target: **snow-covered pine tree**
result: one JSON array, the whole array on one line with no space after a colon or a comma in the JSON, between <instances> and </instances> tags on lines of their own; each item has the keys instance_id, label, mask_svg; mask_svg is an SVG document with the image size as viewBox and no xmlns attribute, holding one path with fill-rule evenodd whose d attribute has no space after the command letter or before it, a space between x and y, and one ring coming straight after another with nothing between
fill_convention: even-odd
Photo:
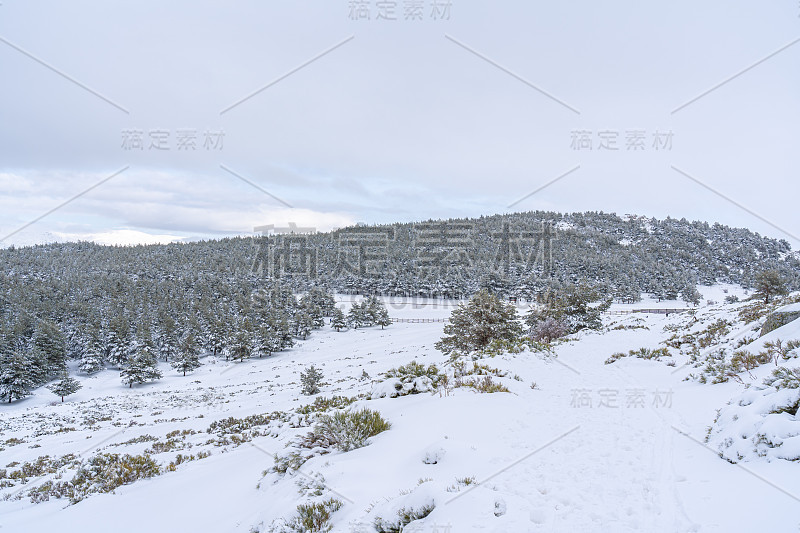
<instances>
[{"instance_id":1,"label":"snow-covered pine tree","mask_svg":"<svg viewBox=\"0 0 800 533\"><path fill-rule=\"evenodd\" d=\"M31 377L31 365L22 352L16 350L3 354L0 366L0 399L7 400L9 404L15 399L20 399L28 396L36 384Z\"/></svg>"},{"instance_id":2,"label":"snow-covered pine tree","mask_svg":"<svg viewBox=\"0 0 800 533\"><path fill-rule=\"evenodd\" d=\"M788 291L786 281L778 271L774 270L761 271L756 276L756 288L755 297L764 299L765 304L769 304L772 297L774 296L787 294Z\"/></svg>"},{"instance_id":3,"label":"snow-covered pine tree","mask_svg":"<svg viewBox=\"0 0 800 533\"><path fill-rule=\"evenodd\" d=\"M230 344L230 354L233 359L241 361L250 357L252 349L251 340L252 335L247 327L241 326L235 334Z\"/></svg>"},{"instance_id":4,"label":"snow-covered pine tree","mask_svg":"<svg viewBox=\"0 0 800 533\"><path fill-rule=\"evenodd\" d=\"M111 320L109 324L108 345L108 362L119 369L125 365L129 357L129 353L131 345L130 327L127 321L120 315Z\"/></svg>"},{"instance_id":5,"label":"snow-covered pine tree","mask_svg":"<svg viewBox=\"0 0 800 533\"><path fill-rule=\"evenodd\" d=\"M320 392L320 386L324 377L323 373L313 365L312 365L306 369L306 371L301 373L301 383L302 387L301 392L305 395L313 395Z\"/></svg>"},{"instance_id":6,"label":"snow-covered pine tree","mask_svg":"<svg viewBox=\"0 0 800 533\"><path fill-rule=\"evenodd\" d=\"M167 311L160 312L160 323L158 331L158 345L160 354L165 362L169 362L178 349L178 342L176 328L176 323L173 317L169 315Z\"/></svg>"},{"instance_id":7,"label":"snow-covered pine tree","mask_svg":"<svg viewBox=\"0 0 800 533\"><path fill-rule=\"evenodd\" d=\"M333 328L338 332L343 329L347 328L347 322L343 312L338 307L334 309L332 317L331 326Z\"/></svg>"},{"instance_id":8,"label":"snow-covered pine tree","mask_svg":"<svg viewBox=\"0 0 800 533\"><path fill-rule=\"evenodd\" d=\"M138 384L160 379L163 376L158 368L158 363L156 357L156 350L154 346L147 321L143 320L137 330L136 338L132 344L127 366L122 370L121 375L124 383L132 387L133 384Z\"/></svg>"},{"instance_id":9,"label":"snow-covered pine tree","mask_svg":"<svg viewBox=\"0 0 800 533\"><path fill-rule=\"evenodd\" d=\"M56 395L60 397L63 403L65 397L73 394L82 388L82 385L75 379L68 375L67 371L64 371L57 382L48 386L47 388Z\"/></svg>"},{"instance_id":10,"label":"snow-covered pine tree","mask_svg":"<svg viewBox=\"0 0 800 533\"><path fill-rule=\"evenodd\" d=\"M189 332L183 340L171 363L172 367L183 374L185 376L187 372L193 371L202 365L199 360L199 348L193 333Z\"/></svg>"},{"instance_id":11,"label":"snow-covered pine tree","mask_svg":"<svg viewBox=\"0 0 800 533\"><path fill-rule=\"evenodd\" d=\"M505 304L495 295L489 293L487 289L482 289L465 304L461 304L451 314L450 320L444 329L444 335L441 340L435 343L436 348L446 354L454 352L467 353L486 347L491 341L496 340L514 341L522 335L522 327L519 322L516 309L513 305Z\"/></svg>"},{"instance_id":12,"label":"snow-covered pine tree","mask_svg":"<svg viewBox=\"0 0 800 533\"><path fill-rule=\"evenodd\" d=\"M314 321L311 315L303 309L300 309L295 316L295 335L305 340L310 333L314 326Z\"/></svg>"},{"instance_id":13,"label":"snow-covered pine tree","mask_svg":"<svg viewBox=\"0 0 800 533\"><path fill-rule=\"evenodd\" d=\"M93 328L90 332L87 345L81 357L79 367L80 371L90 375L98 372L104 368L104 344L102 340L98 329Z\"/></svg>"},{"instance_id":14,"label":"snow-covered pine tree","mask_svg":"<svg viewBox=\"0 0 800 533\"><path fill-rule=\"evenodd\" d=\"M381 329L392 324L392 321L386 308L382 306L378 309L376 313L375 324L381 326Z\"/></svg>"},{"instance_id":15,"label":"snow-covered pine tree","mask_svg":"<svg viewBox=\"0 0 800 533\"><path fill-rule=\"evenodd\" d=\"M127 364L120 374L122 378L123 383L132 388L132 384L139 384L160 379L163 376L157 366L157 362L153 351L148 349L141 349L134 355L130 357Z\"/></svg>"},{"instance_id":16,"label":"snow-covered pine tree","mask_svg":"<svg viewBox=\"0 0 800 533\"><path fill-rule=\"evenodd\" d=\"M257 327L254 333L253 342L253 353L257 353L259 358L268 357L275 351L275 345L277 341L273 330L267 322Z\"/></svg>"},{"instance_id":17,"label":"snow-covered pine tree","mask_svg":"<svg viewBox=\"0 0 800 533\"><path fill-rule=\"evenodd\" d=\"M37 324L35 332L32 341L33 347L37 348L44 354L46 361L46 379L60 374L66 370L66 341L64 336L55 324L48 320L40 320Z\"/></svg>"}]
</instances>

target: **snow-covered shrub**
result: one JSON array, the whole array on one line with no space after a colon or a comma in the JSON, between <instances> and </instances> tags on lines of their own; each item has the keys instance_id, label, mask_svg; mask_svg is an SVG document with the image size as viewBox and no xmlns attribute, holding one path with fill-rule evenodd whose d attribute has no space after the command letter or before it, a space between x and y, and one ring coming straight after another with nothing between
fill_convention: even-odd
<instances>
[{"instance_id":1,"label":"snow-covered shrub","mask_svg":"<svg viewBox=\"0 0 800 533\"><path fill-rule=\"evenodd\" d=\"M800 388L796 388L798 375L797 369L788 372L780 371L766 382L771 384L764 388L751 387L720 411L709 432L707 442L718 450L721 456L731 462L748 461L762 457L795 461L800 460L800 421L797 416L800 405Z\"/></svg>"},{"instance_id":2,"label":"snow-covered shrub","mask_svg":"<svg viewBox=\"0 0 800 533\"><path fill-rule=\"evenodd\" d=\"M413 529L412 522L423 520L436 509L436 500L441 497L445 497L446 489L433 481L420 484L410 491L403 491L400 496L377 505L372 508L368 514L368 517L372 522L377 533L400 533L404 531L421 531L421 528Z\"/></svg>"},{"instance_id":3,"label":"snow-covered shrub","mask_svg":"<svg viewBox=\"0 0 800 533\"><path fill-rule=\"evenodd\" d=\"M605 361L605 364L611 364L624 357L633 357L648 360L659 360L663 357L670 357L671 355L667 348L650 349L648 348L641 348L638 350L630 350L628 354L619 352L614 354Z\"/></svg>"},{"instance_id":4,"label":"snow-covered shrub","mask_svg":"<svg viewBox=\"0 0 800 533\"><path fill-rule=\"evenodd\" d=\"M435 364L431 364L428 367L416 361L412 361L407 364L389 370L386 374L387 377L400 379L404 383L412 382L414 378L425 376L429 378L435 385L441 377L439 370Z\"/></svg>"},{"instance_id":5,"label":"snow-covered shrub","mask_svg":"<svg viewBox=\"0 0 800 533\"><path fill-rule=\"evenodd\" d=\"M486 375L481 378L474 378L462 380L460 382L460 386L471 388L481 393L511 392L508 388L501 383L493 381L492 377L490 375Z\"/></svg>"},{"instance_id":6,"label":"snow-covered shrub","mask_svg":"<svg viewBox=\"0 0 800 533\"><path fill-rule=\"evenodd\" d=\"M556 318L548 317L537 323L531 328L530 337L539 342L543 342L548 344L555 340L567 335L568 329L564 321Z\"/></svg>"},{"instance_id":7,"label":"snow-covered shrub","mask_svg":"<svg viewBox=\"0 0 800 533\"><path fill-rule=\"evenodd\" d=\"M161 473L161 467L148 455L124 455L103 453L93 457L84 465L80 468L71 481L70 501L75 504L93 493L105 493L110 492L120 486L132 483L137 480L156 476Z\"/></svg>"},{"instance_id":8,"label":"snow-covered shrub","mask_svg":"<svg viewBox=\"0 0 800 533\"><path fill-rule=\"evenodd\" d=\"M297 515L292 521L287 524L287 531L299 533L322 533L329 532L332 526L330 524L331 515L342 507L342 502L336 499L332 498L322 502L303 504L297 505Z\"/></svg>"},{"instance_id":9,"label":"snow-covered shrub","mask_svg":"<svg viewBox=\"0 0 800 533\"><path fill-rule=\"evenodd\" d=\"M432 364L427 366L412 360L407 364L390 370L385 374L387 379L375 385L371 391L370 398L375 399L386 397L394 398L411 394L416 394L435 391L447 378L446 374L441 373L436 365Z\"/></svg>"},{"instance_id":10,"label":"snow-covered shrub","mask_svg":"<svg viewBox=\"0 0 800 533\"><path fill-rule=\"evenodd\" d=\"M424 519L435 509L435 505L431 503L417 508L401 508L397 513L397 517L391 520L386 520L382 518L377 518L374 524L375 528L378 533L402 533L407 525L415 521Z\"/></svg>"},{"instance_id":11,"label":"snow-covered shrub","mask_svg":"<svg viewBox=\"0 0 800 533\"><path fill-rule=\"evenodd\" d=\"M779 390L782 389L796 389L800 388L800 368L794 368L790 369L785 367L779 367L773 370L772 376L765 380L765 385L774 387Z\"/></svg>"},{"instance_id":12,"label":"snow-covered shrub","mask_svg":"<svg viewBox=\"0 0 800 533\"><path fill-rule=\"evenodd\" d=\"M328 441L331 446L345 452L365 446L369 438L389 429L392 425L381 417L379 412L364 408L359 410L343 411L337 412L331 415L324 415L320 417L314 429L314 433L320 438Z\"/></svg>"},{"instance_id":13,"label":"snow-covered shrub","mask_svg":"<svg viewBox=\"0 0 800 533\"><path fill-rule=\"evenodd\" d=\"M316 397L313 403L297 408L296 413L305 415L323 412L334 409L342 409L347 407L359 398L354 397L334 396L330 398L324 397Z\"/></svg>"}]
</instances>

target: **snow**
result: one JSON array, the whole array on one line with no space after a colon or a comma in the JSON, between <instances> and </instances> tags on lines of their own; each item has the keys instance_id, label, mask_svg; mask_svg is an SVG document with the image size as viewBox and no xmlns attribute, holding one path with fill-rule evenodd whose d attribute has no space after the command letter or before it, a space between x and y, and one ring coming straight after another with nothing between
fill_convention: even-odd
<instances>
[{"instance_id":1,"label":"snow","mask_svg":"<svg viewBox=\"0 0 800 533\"><path fill-rule=\"evenodd\" d=\"M800 452L800 441L793 429L798 423L787 413L764 418L763 413L792 399L797 389L766 393L758 384L774 368L766 364L748 384L732 382L714 385L683 380L691 370L684 355L674 352L675 368L661 362L626 357L609 365L603 363L612 353L657 346L671 335L664 326L689 324L689 315L606 316L607 325L641 327L582 333L555 346L553 357L538 353L507 354L479 361L509 373L497 378L511 393L480 394L466 388L389 397L400 381L383 377L382 373L411 361L446 368L447 358L433 348L445 323L396 323L386 329L368 328L337 333L326 326L292 349L267 358L235 363L205 357L203 367L184 378L162 362L163 380L130 389L121 385L118 371L106 370L93 377L78 376L84 388L62 404L44 387L29 398L2 407L0 465L75 452L85 458L97 453L142 453L152 442L121 444L146 434L162 439L173 430L195 430L182 454L210 451L212 456L178 465L175 471L118 488L111 494L94 494L73 506L61 499L32 505L28 499L0 501L0 531L34 533L62 530L90 533L151 531L234 532L267 531L277 519L291 519L298 504L308 500L299 494L297 482L324 476L324 494L313 501L336 497L344 503L331 520L334 532L373 531L374 519L396 517L399 510L436 504L430 515L407 526L405 531L448 532L631 531L796 531L800 525L800 462L785 460ZM352 406L378 410L393 427L373 437L365 448L313 457L294 473L261 475L293 439L311 429L293 410L315 399L300 394L299 373L312 363L324 372L326 383L319 397L367 395ZM276 411L290 413L288 421L273 420L262 434L239 446L208 446L210 422ZM735 465L719 457L718 440L703 442L720 409L727 435L760 433L784 443L761 456L738 444L730 451L747 452L744 461ZM386 303L391 316L405 318L446 318L458 302L397 298ZM701 306L696 317L703 322L735 317L736 306ZM799 320L752 343L751 350L770 338L800 338ZM176 451L152 455L159 463L169 463ZM37 435L62 425L75 431ZM727 338L743 337L753 327L732 331ZM2 445L12 437L23 439L23 444ZM342 302L362 299L339 295Z\"/></svg>"},{"instance_id":2,"label":"snow","mask_svg":"<svg viewBox=\"0 0 800 533\"><path fill-rule=\"evenodd\" d=\"M800 312L800 303L794 303L796 304L791 304L784 306L781 307L776 310L775 313L793 313Z\"/></svg>"}]
</instances>

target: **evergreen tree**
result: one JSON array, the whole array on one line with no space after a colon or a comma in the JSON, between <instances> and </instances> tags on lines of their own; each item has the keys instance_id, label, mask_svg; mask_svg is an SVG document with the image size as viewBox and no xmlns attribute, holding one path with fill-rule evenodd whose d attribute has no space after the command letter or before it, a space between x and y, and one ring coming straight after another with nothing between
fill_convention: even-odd
<instances>
[{"instance_id":1,"label":"evergreen tree","mask_svg":"<svg viewBox=\"0 0 800 533\"><path fill-rule=\"evenodd\" d=\"M238 360L241 362L245 359L250 357L252 348L251 345L251 336L249 330L243 326L237 332L231 344L230 353L234 360Z\"/></svg>"},{"instance_id":2,"label":"evergreen tree","mask_svg":"<svg viewBox=\"0 0 800 533\"><path fill-rule=\"evenodd\" d=\"M48 362L46 354L37 346L33 345L28 351L26 358L29 370L29 377L33 383L37 386L48 381L50 374L48 371Z\"/></svg>"},{"instance_id":3,"label":"evergreen tree","mask_svg":"<svg viewBox=\"0 0 800 533\"><path fill-rule=\"evenodd\" d=\"M176 324L174 318L164 312L162 315L159 331L158 340L159 352L164 361L167 362L174 356L178 349L178 345L176 328Z\"/></svg>"},{"instance_id":4,"label":"evergreen tree","mask_svg":"<svg viewBox=\"0 0 800 533\"><path fill-rule=\"evenodd\" d=\"M122 378L123 383L128 385L132 388L132 384L139 384L160 379L162 375L158 367L153 351L146 347L140 350L134 355L130 357L127 364L120 374Z\"/></svg>"},{"instance_id":5,"label":"evergreen tree","mask_svg":"<svg viewBox=\"0 0 800 533\"><path fill-rule=\"evenodd\" d=\"M295 335L303 339L306 339L314 325L313 317L303 309L297 312L295 319L295 326L296 328Z\"/></svg>"},{"instance_id":6,"label":"evergreen tree","mask_svg":"<svg viewBox=\"0 0 800 533\"><path fill-rule=\"evenodd\" d=\"M770 300L773 296L784 295L788 292L786 281L778 271L774 270L760 272L756 277L756 289L755 296L764 299L765 304L769 304Z\"/></svg>"},{"instance_id":7,"label":"evergreen tree","mask_svg":"<svg viewBox=\"0 0 800 533\"><path fill-rule=\"evenodd\" d=\"M147 321L143 320L140 324L135 339L132 344L129 352L128 363L121 373L124 383L130 385L144 383L148 381L154 381L162 377L156 358L156 350L154 346Z\"/></svg>"},{"instance_id":8,"label":"evergreen tree","mask_svg":"<svg viewBox=\"0 0 800 533\"><path fill-rule=\"evenodd\" d=\"M69 376L65 370L61 375L59 381L48 386L48 389L56 395L61 397L61 401L64 402L64 397L73 394L82 388L82 385L75 379Z\"/></svg>"},{"instance_id":9,"label":"evergreen tree","mask_svg":"<svg viewBox=\"0 0 800 533\"><path fill-rule=\"evenodd\" d=\"M312 365L306 369L306 371L301 373L302 393L306 395L312 395L320 392L320 387L323 383L324 376L322 372Z\"/></svg>"},{"instance_id":10,"label":"evergreen tree","mask_svg":"<svg viewBox=\"0 0 800 533\"><path fill-rule=\"evenodd\" d=\"M79 370L90 375L98 372L104 368L103 353L103 343L100 337L100 333L97 329L93 329L89 334L88 343L80 360Z\"/></svg>"},{"instance_id":11,"label":"evergreen tree","mask_svg":"<svg viewBox=\"0 0 800 533\"><path fill-rule=\"evenodd\" d=\"M48 320L41 320L37 325L32 342L33 346L44 354L46 361L45 369L46 373L46 379L59 374L66 370L66 341L64 336L55 324Z\"/></svg>"},{"instance_id":12,"label":"evergreen tree","mask_svg":"<svg viewBox=\"0 0 800 533\"><path fill-rule=\"evenodd\" d=\"M254 337L254 344L253 351L257 353L259 358L263 356L269 357L277 348L276 344L280 341L276 336L274 331L269 324L263 324L256 329Z\"/></svg>"},{"instance_id":13,"label":"evergreen tree","mask_svg":"<svg viewBox=\"0 0 800 533\"><path fill-rule=\"evenodd\" d=\"M347 328L347 322L343 312L338 307L334 309L331 323L331 327L335 329L338 333L342 329Z\"/></svg>"},{"instance_id":14,"label":"evergreen tree","mask_svg":"<svg viewBox=\"0 0 800 533\"><path fill-rule=\"evenodd\" d=\"M15 399L20 399L28 396L36 384L31 378L31 364L21 352L16 350L12 352L4 355L2 362L2 368L0 368L0 399L8 399L9 404Z\"/></svg>"},{"instance_id":15,"label":"evergreen tree","mask_svg":"<svg viewBox=\"0 0 800 533\"><path fill-rule=\"evenodd\" d=\"M193 371L201 366L199 359L199 348L193 333L189 332L184 339L180 347L172 361L172 367L180 372L185 376L187 372Z\"/></svg>"},{"instance_id":16,"label":"evergreen tree","mask_svg":"<svg viewBox=\"0 0 800 533\"><path fill-rule=\"evenodd\" d=\"M484 348L493 340L501 340L514 341L522 335L522 327L518 319L516 308L503 302L496 296L483 289L472 297L466 304L459 305L451 314L450 320L444 329L445 336L435 344L436 348L446 354L457 352L467 353Z\"/></svg>"},{"instance_id":17,"label":"evergreen tree","mask_svg":"<svg viewBox=\"0 0 800 533\"><path fill-rule=\"evenodd\" d=\"M533 308L524 319L526 323L532 331L536 329L540 323L553 318L565 327L568 335L584 329L598 329L602 327L602 313L610 307L611 301L609 297L603 295L597 287L592 287L586 284L569 284L553 291L552 295L548 298L543 307Z\"/></svg>"},{"instance_id":18,"label":"evergreen tree","mask_svg":"<svg viewBox=\"0 0 800 533\"><path fill-rule=\"evenodd\" d=\"M388 310L384 307L382 307L377 311L376 316L375 324L381 326L381 329L392 324L392 321L389 315Z\"/></svg>"},{"instance_id":19,"label":"evergreen tree","mask_svg":"<svg viewBox=\"0 0 800 533\"><path fill-rule=\"evenodd\" d=\"M129 357L129 353L131 345L130 331L130 327L127 321L121 315L114 318L109 324L108 347L108 362L119 369L125 365Z\"/></svg>"}]
</instances>

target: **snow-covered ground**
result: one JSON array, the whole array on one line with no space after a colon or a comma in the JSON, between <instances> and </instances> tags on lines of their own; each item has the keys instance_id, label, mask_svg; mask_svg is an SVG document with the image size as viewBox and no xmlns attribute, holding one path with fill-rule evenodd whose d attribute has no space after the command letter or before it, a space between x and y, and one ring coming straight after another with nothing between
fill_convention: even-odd
<instances>
[{"instance_id":1,"label":"snow-covered ground","mask_svg":"<svg viewBox=\"0 0 800 533\"><path fill-rule=\"evenodd\" d=\"M332 516L333 532L372 532L375 518L431 503L436 506L426 518L411 523L404 531L449 532L626 531L797 531L800 526L800 462L760 456L734 464L721 458L713 442L704 442L719 410L769 373L768 367L743 384L735 381L714 385L683 379L697 370L675 349L669 362L626 357L605 365L612 353L658 347L680 327L688 331L697 320L676 314L608 316L604 333L584 333L555 347L552 355L527 352L503 355L478 361L508 374L497 378L511 393L482 394L468 388L371 400L366 399L388 369L414 361L447 369L447 359L432 346L441 336L444 323L397 323L384 330L372 328L337 333L326 326L292 349L267 358L235 363L207 357L199 370L183 378L163 363L163 380L131 389L122 386L118 372L107 370L93 377L79 377L84 388L61 404L44 388L24 400L0 408L0 470L10 464L74 454L85 459L99 452L139 454L158 443L172 442L172 450L151 449L152 457L164 466L182 455L210 452L210 456L178 464L173 471L117 488L112 494L93 494L74 505L61 498L34 504L27 497L17 499L22 483L1 490L11 496L0 504L0 532L234 532L267 531L281 518L292 519L298 504L334 497L344 504ZM314 418L299 416L294 410L315 400L300 393L299 373L312 363L323 370L327 384L318 396L364 396L352 406L378 410L393 426L359 449L314 457L292 474L265 473L294 437L307 433ZM282 411L241 443L207 430L213 421ZM444 318L453 310L447 302L403 303L397 298L386 307L397 318ZM704 302L696 317L700 322L735 316L731 305L706 306L705 300L722 301L725 293L704 294ZM24 488L39 486L54 475L28 478ZM727 334L732 339L753 334L750 327ZM772 337L790 333L791 323Z\"/></svg>"}]
</instances>

